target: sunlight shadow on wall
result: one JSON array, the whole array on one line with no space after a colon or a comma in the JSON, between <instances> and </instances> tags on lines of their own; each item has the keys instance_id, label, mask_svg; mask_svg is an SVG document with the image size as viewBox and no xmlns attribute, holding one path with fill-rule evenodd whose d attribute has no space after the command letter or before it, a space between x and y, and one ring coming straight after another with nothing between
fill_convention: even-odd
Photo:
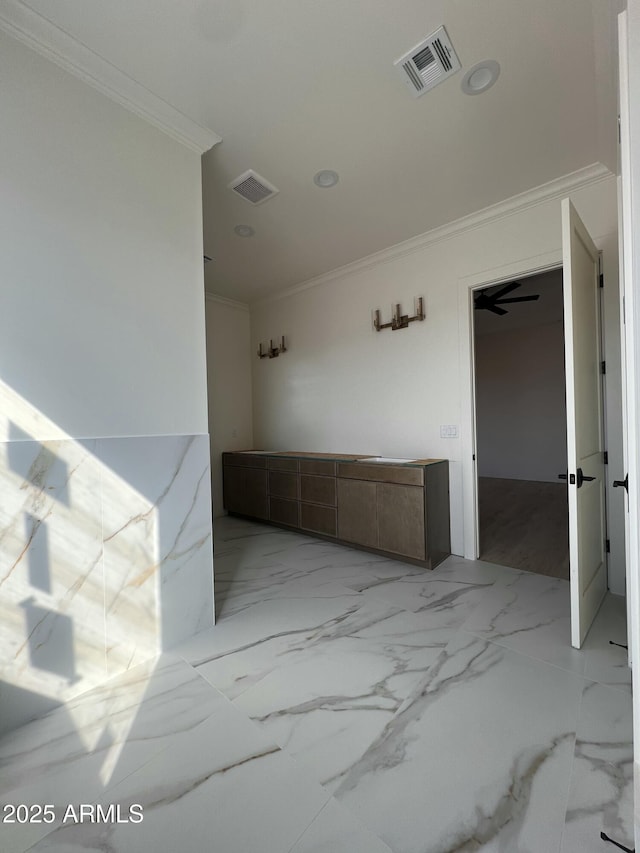
<instances>
[{"instance_id":1,"label":"sunlight shadow on wall","mask_svg":"<svg viewBox=\"0 0 640 853\"><path fill-rule=\"evenodd\" d=\"M153 585L137 589L137 618L118 625L117 600L142 555L125 549L111 555L108 572L103 559L103 517L112 506L128 518L146 514L144 570L156 562L158 536L156 512L152 504L95 457L95 440L82 442L67 437L39 442L31 438L30 428L61 434L21 398L2 385L5 442L0 443L0 487L3 498L0 507L0 676L3 682L25 691L24 696L35 695L49 700L51 704L62 703L104 681L109 676L128 669L133 659L146 659L158 653L158 594ZM15 727L41 712L41 700L4 709L0 693L0 731ZM127 637L127 643L109 641L109 636ZM108 619L105 603L109 603L112 614Z\"/></svg>"},{"instance_id":2,"label":"sunlight shadow on wall","mask_svg":"<svg viewBox=\"0 0 640 853\"><path fill-rule=\"evenodd\" d=\"M155 436L76 439L69 437L0 381L0 440L0 478L3 499L0 503L0 735L42 714L43 708L62 704L213 625L213 576L208 436ZM120 731L114 742L123 743L126 734Z\"/></svg>"}]
</instances>

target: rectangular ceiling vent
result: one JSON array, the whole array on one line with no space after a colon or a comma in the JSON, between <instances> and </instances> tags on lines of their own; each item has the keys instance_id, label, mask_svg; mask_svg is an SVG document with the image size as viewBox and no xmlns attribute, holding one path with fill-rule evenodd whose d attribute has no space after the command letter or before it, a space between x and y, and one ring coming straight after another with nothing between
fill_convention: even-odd
<instances>
[{"instance_id":1,"label":"rectangular ceiling vent","mask_svg":"<svg viewBox=\"0 0 640 853\"><path fill-rule=\"evenodd\" d=\"M461 65L443 25L401 58L394 62L394 66L414 97L419 97L458 71Z\"/></svg>"},{"instance_id":2,"label":"rectangular ceiling vent","mask_svg":"<svg viewBox=\"0 0 640 853\"><path fill-rule=\"evenodd\" d=\"M228 186L237 194L254 205L260 204L275 196L279 191L278 189L252 170L248 170L232 181Z\"/></svg>"}]
</instances>

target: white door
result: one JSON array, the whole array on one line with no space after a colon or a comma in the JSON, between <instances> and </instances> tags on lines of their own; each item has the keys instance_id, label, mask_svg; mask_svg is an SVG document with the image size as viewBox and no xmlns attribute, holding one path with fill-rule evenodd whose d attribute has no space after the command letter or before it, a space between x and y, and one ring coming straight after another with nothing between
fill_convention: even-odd
<instances>
[{"instance_id":1,"label":"white door","mask_svg":"<svg viewBox=\"0 0 640 853\"><path fill-rule=\"evenodd\" d=\"M620 124L619 218L622 376L623 426L623 464L625 473L637 470L638 426L639 405L636 380L638 360L636 336L637 320L637 299L633 285L634 250L637 253L632 222L632 201L628 64L627 45L627 12L623 12L618 19ZM640 647L637 621L639 611L638 579L638 545L640 534L638 527L638 491L632 475L631 487L625 501L626 508L625 527L627 627L629 663L633 663ZM634 703L635 730L640 733L640 703ZM640 757L640 738L636 735L636 750ZM621 472L615 472L618 479L625 475Z\"/></svg>"},{"instance_id":2,"label":"white door","mask_svg":"<svg viewBox=\"0 0 640 853\"><path fill-rule=\"evenodd\" d=\"M640 491L638 487L640 467L640 395L638 386L640 381L640 303L637 292L640 279L640 244L637 236L640 205L640 184L635 167L639 161L640 139L638 128L638 52L632 48L638 44L638 5L629 3L626 11L619 16L619 30L620 158L622 217L620 225L622 233L622 311L625 373L623 386L626 449L625 469L628 473L627 512L626 518L627 602L629 649L633 675L634 694L633 698L634 764L635 779L640 778L640 703L637 687L640 682ZM640 786L635 784L635 815L640 814ZM640 826L636 817L635 825L636 847L640 841L639 834Z\"/></svg>"},{"instance_id":3,"label":"white door","mask_svg":"<svg viewBox=\"0 0 640 853\"><path fill-rule=\"evenodd\" d=\"M598 610L607 588L603 439L600 328L599 317L599 261L597 249L569 199L563 199L562 206L564 314L565 320L565 355L567 410L567 442L572 646L580 648Z\"/></svg>"},{"instance_id":4,"label":"white door","mask_svg":"<svg viewBox=\"0 0 640 853\"><path fill-rule=\"evenodd\" d=\"M625 224L628 220L628 199L626 195L629 184L625 167L621 164L621 173L618 177L618 223L619 274L621 338L621 379L623 472L629 472L629 429L635 432L635 422L630 422L628 412L628 384L633 382L633 364L627 365L627 349L625 311L626 293L630 286L630 278L625 272L629 262L625 255L625 246L629 244L629 234L625 235ZM631 667L632 658L631 628L632 624L631 607L632 602L630 574L631 570L630 529L630 519L628 511L628 501L625 497L625 584L627 619L627 635L628 663ZM627 480L614 480L614 485L627 488ZM609 473L622 476L621 471L614 471L610 469Z\"/></svg>"},{"instance_id":5,"label":"white door","mask_svg":"<svg viewBox=\"0 0 640 853\"><path fill-rule=\"evenodd\" d=\"M629 9L619 15L619 30L620 156L622 214L620 228L622 235L622 295L623 387L625 454L625 473L628 473L626 503L626 587L628 626L629 659L632 666L634 687L640 682L640 492L638 485L640 466L640 338L640 302L637 291L640 278L640 247L637 235L640 201L638 176L631 169L638 161L637 95L632 99L632 92L638 93L637 57L631 62L630 50L632 33L637 43L638 21L637 5L633 12L632 26L629 30ZM634 756L636 779L640 770L640 701L634 692L633 712L634 718ZM640 813L640 786L636 785L635 792L636 814ZM636 837L640 827L636 821Z\"/></svg>"}]
</instances>

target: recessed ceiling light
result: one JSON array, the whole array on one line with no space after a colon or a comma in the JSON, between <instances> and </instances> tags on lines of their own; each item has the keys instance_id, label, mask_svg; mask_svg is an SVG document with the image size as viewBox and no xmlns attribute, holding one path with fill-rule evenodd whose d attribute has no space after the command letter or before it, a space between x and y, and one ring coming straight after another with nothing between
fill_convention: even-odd
<instances>
[{"instance_id":1,"label":"recessed ceiling light","mask_svg":"<svg viewBox=\"0 0 640 853\"><path fill-rule=\"evenodd\" d=\"M255 235L255 231L250 225L240 224L234 227L234 231L238 236L247 238Z\"/></svg>"},{"instance_id":2,"label":"recessed ceiling light","mask_svg":"<svg viewBox=\"0 0 640 853\"><path fill-rule=\"evenodd\" d=\"M498 62L493 60L486 60L474 66L466 72L461 83L461 88L463 92L469 95L476 95L485 92L495 83L499 76L500 72L500 66Z\"/></svg>"},{"instance_id":3,"label":"recessed ceiling light","mask_svg":"<svg viewBox=\"0 0 640 853\"><path fill-rule=\"evenodd\" d=\"M339 180L339 176L334 170L321 170L315 174L313 180L316 185L322 188L329 188L335 186Z\"/></svg>"}]
</instances>

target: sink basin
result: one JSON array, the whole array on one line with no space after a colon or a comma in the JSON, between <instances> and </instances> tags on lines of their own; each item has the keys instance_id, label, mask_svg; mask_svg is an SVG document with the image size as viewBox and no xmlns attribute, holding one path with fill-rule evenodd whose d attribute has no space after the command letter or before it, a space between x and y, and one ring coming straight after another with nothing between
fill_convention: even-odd
<instances>
[{"instance_id":1,"label":"sink basin","mask_svg":"<svg viewBox=\"0 0 640 853\"><path fill-rule=\"evenodd\" d=\"M415 461L409 458L398 458L390 457L374 456L359 459L355 461L362 463L410 463Z\"/></svg>"}]
</instances>

